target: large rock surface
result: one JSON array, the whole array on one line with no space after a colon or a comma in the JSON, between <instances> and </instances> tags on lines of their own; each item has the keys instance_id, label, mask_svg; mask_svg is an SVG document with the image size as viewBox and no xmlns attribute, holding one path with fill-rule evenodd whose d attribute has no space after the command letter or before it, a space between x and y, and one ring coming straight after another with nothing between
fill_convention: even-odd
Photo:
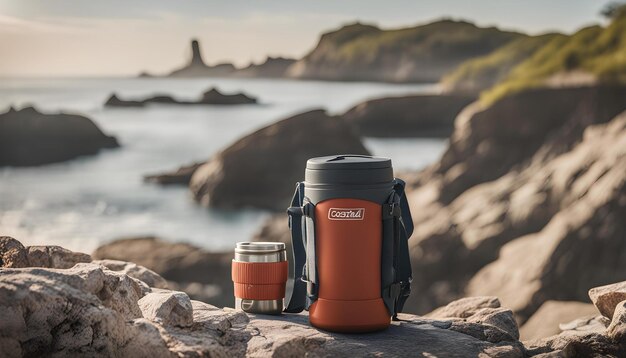
<instances>
[{"instance_id":1,"label":"large rock surface","mask_svg":"<svg viewBox=\"0 0 626 358\"><path fill-rule=\"evenodd\" d=\"M416 95L414 96L391 97L369 100L361 103L347 111L342 117L357 127L361 135L371 137L447 137L452 134L454 127L454 121L458 113L476 98L472 96L456 95Z\"/></svg>"},{"instance_id":2,"label":"large rock surface","mask_svg":"<svg viewBox=\"0 0 626 358\"><path fill-rule=\"evenodd\" d=\"M113 137L104 134L93 121L83 116L63 113L53 114L40 113L34 107L27 107L17 111L12 108L0 115L0 166L33 166L70 160L81 156L97 154L101 149L119 147L117 140Z\"/></svg>"},{"instance_id":3,"label":"large rock surface","mask_svg":"<svg viewBox=\"0 0 626 358\"><path fill-rule=\"evenodd\" d=\"M292 195L296 182L302 180L307 159L319 156L338 154L369 154L352 126L340 118L331 116L320 110L312 110L274 123L242 138L217 154L205 164L198 168L191 178L190 187L196 200L206 206L225 208L253 207L274 210L284 210Z\"/></svg>"},{"instance_id":4,"label":"large rock surface","mask_svg":"<svg viewBox=\"0 0 626 358\"><path fill-rule=\"evenodd\" d=\"M228 309L220 309L202 302L190 300L184 293L148 287L146 283L120 272L112 271L97 263L80 263L69 269L39 268L0 268L0 310L3 318L0 322L0 352L3 357L38 356L136 356L140 357L255 356L378 356L382 355L399 356L415 355L457 357L474 356L525 357L525 347L511 335L508 322L488 319L501 311L497 308L464 306L475 313L458 317L432 319L403 314L387 331L370 334L336 334L320 331L311 327L305 314L288 314L277 316L250 315ZM479 314L480 319L472 319Z\"/></svg>"},{"instance_id":5,"label":"large rock surface","mask_svg":"<svg viewBox=\"0 0 626 358\"><path fill-rule=\"evenodd\" d=\"M306 314L286 314L279 316L250 315L230 309L221 309L199 301L191 300L185 293L150 287L146 282L126 274L124 268L138 266L130 262L111 264L117 271L109 270L102 262L78 263L70 268L0 268L0 355L4 357L37 356L132 356L145 357L252 356L256 357L333 356L525 357L533 354L555 357L597 356L618 357L626 355L626 302L617 303L612 321L604 317L580 319L561 326L563 332L557 335L528 342L526 346L518 340L518 328L510 310L501 306L497 297L469 297L450 303L425 317L403 314L386 331L369 334L336 334L317 330L309 325ZM11 251L19 242L6 237L0 243Z\"/></svg>"},{"instance_id":6,"label":"large rock surface","mask_svg":"<svg viewBox=\"0 0 626 358\"><path fill-rule=\"evenodd\" d=\"M465 294L467 283L482 268L498 259L499 250L509 242L513 242L502 253L499 265L473 281L468 295L497 295L523 322L546 300L585 300L589 287L620 280L625 247L620 243L625 229L624 210L624 141L623 116L615 118L626 106L626 87L599 87L572 89L539 89L506 98L486 109L478 103L470 105L457 117L456 128L446 152L439 162L422 172L409 194L415 227L410 243L415 288L420 294L411 297L406 306L414 312L426 312ZM532 234L537 237L531 241L518 239ZM587 129L593 123L601 126ZM612 121L607 127L600 124Z\"/></svg>"},{"instance_id":7,"label":"large rock surface","mask_svg":"<svg viewBox=\"0 0 626 358\"><path fill-rule=\"evenodd\" d=\"M626 114L622 114L608 124L589 127L585 132L584 139L571 151L555 158L542 165L540 170L530 168L516 178L524 180L518 194L525 207L526 217L534 217L539 211L556 212L542 229L514 240L503 247L498 259L481 270L469 283L467 292L471 294L486 293L497 295L510 307L523 317L529 317L547 298L564 300L571 299L584 300L590 287L623 279L626 271L626 243L623 239L626 235L626 187Z\"/></svg>"}]
</instances>

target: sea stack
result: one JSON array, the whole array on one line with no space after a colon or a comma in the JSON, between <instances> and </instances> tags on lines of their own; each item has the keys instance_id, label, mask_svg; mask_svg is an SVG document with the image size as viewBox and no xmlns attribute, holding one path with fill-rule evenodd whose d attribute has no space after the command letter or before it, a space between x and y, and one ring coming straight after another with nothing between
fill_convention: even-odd
<instances>
[{"instance_id":1,"label":"sea stack","mask_svg":"<svg viewBox=\"0 0 626 358\"><path fill-rule=\"evenodd\" d=\"M195 66L207 67L202 58L198 41L194 39L191 43L192 55L192 57L190 63L190 67Z\"/></svg>"},{"instance_id":2,"label":"sea stack","mask_svg":"<svg viewBox=\"0 0 626 358\"><path fill-rule=\"evenodd\" d=\"M211 66L206 65L202 58L199 41L194 38L191 42L191 59L186 65L181 68L170 73L168 77L216 77L228 75L236 70L233 64L228 63L224 63Z\"/></svg>"}]
</instances>

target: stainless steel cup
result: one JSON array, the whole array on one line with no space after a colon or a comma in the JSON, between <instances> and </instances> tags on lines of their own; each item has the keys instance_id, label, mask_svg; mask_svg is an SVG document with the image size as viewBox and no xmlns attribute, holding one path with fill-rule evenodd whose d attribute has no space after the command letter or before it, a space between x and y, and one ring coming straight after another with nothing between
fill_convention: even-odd
<instances>
[{"instance_id":1,"label":"stainless steel cup","mask_svg":"<svg viewBox=\"0 0 626 358\"><path fill-rule=\"evenodd\" d=\"M284 291L287 278L287 257L284 243L276 242L240 242L236 244L233 265L233 279L235 286L235 308L251 313L274 314L280 314L283 309ZM273 299L258 299L238 297L238 296L259 297L267 294L265 289L272 285L272 292L281 291L282 297L278 298L275 292Z\"/></svg>"}]
</instances>

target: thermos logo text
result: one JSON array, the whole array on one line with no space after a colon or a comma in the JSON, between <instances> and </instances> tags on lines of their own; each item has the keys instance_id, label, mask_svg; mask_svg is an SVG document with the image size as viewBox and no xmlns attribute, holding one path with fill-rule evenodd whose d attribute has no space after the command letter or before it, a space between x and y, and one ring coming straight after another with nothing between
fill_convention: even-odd
<instances>
[{"instance_id":1,"label":"thermos logo text","mask_svg":"<svg viewBox=\"0 0 626 358\"><path fill-rule=\"evenodd\" d=\"M365 208L330 208L328 212L328 219L333 220L363 220L364 216Z\"/></svg>"}]
</instances>

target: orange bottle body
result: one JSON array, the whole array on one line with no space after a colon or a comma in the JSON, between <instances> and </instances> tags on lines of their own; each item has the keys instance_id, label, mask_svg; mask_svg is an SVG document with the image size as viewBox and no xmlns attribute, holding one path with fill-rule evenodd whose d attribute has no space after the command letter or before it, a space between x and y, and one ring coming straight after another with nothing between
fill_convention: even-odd
<instances>
[{"instance_id":1,"label":"orange bottle body","mask_svg":"<svg viewBox=\"0 0 626 358\"><path fill-rule=\"evenodd\" d=\"M312 325L325 330L340 332L365 332L385 329L389 326L391 317L381 297L382 208L380 204L366 200L341 198L327 200L317 203L315 207L315 237L317 268L318 298L309 309L309 318Z\"/></svg>"}]
</instances>

